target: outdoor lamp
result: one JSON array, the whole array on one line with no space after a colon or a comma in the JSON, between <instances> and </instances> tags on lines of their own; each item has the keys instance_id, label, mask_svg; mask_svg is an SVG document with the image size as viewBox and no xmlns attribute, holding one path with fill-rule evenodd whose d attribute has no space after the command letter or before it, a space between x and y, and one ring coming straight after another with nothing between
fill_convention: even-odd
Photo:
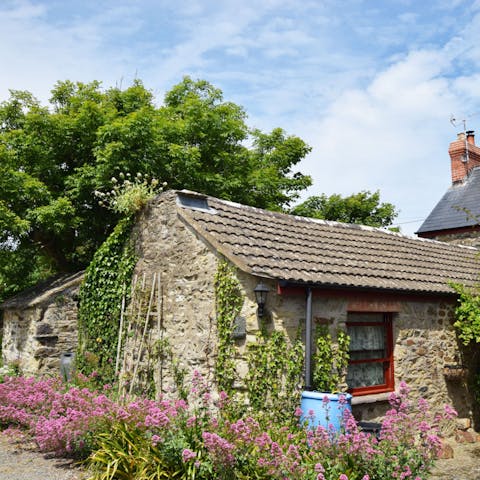
<instances>
[{"instance_id":1,"label":"outdoor lamp","mask_svg":"<svg viewBox=\"0 0 480 480\"><path fill-rule=\"evenodd\" d=\"M264 316L265 310L264 308L265 306L268 293L270 291L268 287L264 284L261 281L254 289L256 300L258 307L258 316L260 317Z\"/></svg>"}]
</instances>

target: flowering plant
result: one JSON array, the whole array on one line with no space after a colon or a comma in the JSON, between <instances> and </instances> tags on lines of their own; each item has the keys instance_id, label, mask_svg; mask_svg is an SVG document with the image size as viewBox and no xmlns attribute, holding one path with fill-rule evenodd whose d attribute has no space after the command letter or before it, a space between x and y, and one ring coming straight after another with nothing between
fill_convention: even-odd
<instances>
[{"instance_id":1,"label":"flowering plant","mask_svg":"<svg viewBox=\"0 0 480 480\"><path fill-rule=\"evenodd\" d=\"M113 186L110 191L106 192L96 190L94 193L99 199L99 205L107 208L119 214L128 216L138 211L144 206L157 194L160 193L167 184L165 182L161 184L157 179L150 177L139 172L133 177L128 173L120 172L118 181L116 177L110 178Z\"/></svg>"},{"instance_id":2,"label":"flowering plant","mask_svg":"<svg viewBox=\"0 0 480 480\"><path fill-rule=\"evenodd\" d=\"M209 386L197 372L193 379L188 401L163 398L157 401L140 398L129 402L116 402L108 397L110 389L100 392L74 386L67 387L57 379L39 379L7 376L0 385L0 427L20 428L35 439L41 450L63 455L88 456L87 462L92 470L92 480L123 478L175 478L189 480L248 478L276 480L383 480L387 478L420 480L428 474L440 446L438 435L442 422L451 420L457 412L447 406L442 414L433 414L424 400L410 401L408 387L402 382L399 392L390 396L391 407L383 422L379 437L362 431L349 411L345 410L342 431L337 433L319 426L309 430L298 424L279 424L249 416L235 417L227 394L211 395Z\"/></svg>"}]
</instances>

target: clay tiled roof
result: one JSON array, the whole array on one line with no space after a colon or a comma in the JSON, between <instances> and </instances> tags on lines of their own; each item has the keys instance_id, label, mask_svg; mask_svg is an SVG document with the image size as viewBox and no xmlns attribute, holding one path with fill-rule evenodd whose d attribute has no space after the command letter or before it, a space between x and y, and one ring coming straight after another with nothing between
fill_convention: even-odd
<instances>
[{"instance_id":1,"label":"clay tiled roof","mask_svg":"<svg viewBox=\"0 0 480 480\"><path fill-rule=\"evenodd\" d=\"M25 290L12 297L0 305L0 309L24 309L42 304L50 301L58 295L63 293L68 290L78 288L84 278L84 271L73 274L65 274L54 277L40 283L35 286Z\"/></svg>"},{"instance_id":2,"label":"clay tiled roof","mask_svg":"<svg viewBox=\"0 0 480 480\"><path fill-rule=\"evenodd\" d=\"M374 289L420 293L453 293L448 285L449 281L471 284L476 283L479 264L476 258L477 250L435 241L414 238L369 227L312 219L277 213L199 195L192 192L177 192L177 204L180 217L217 250L241 269L255 275L295 283L305 283L328 287Z\"/></svg>"}]
</instances>

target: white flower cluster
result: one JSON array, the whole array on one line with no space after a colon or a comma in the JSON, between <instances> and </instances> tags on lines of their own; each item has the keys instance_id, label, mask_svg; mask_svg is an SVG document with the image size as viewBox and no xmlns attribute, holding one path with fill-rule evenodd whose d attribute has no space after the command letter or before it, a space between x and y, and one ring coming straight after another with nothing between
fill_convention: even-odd
<instances>
[{"instance_id":1,"label":"white flower cluster","mask_svg":"<svg viewBox=\"0 0 480 480\"><path fill-rule=\"evenodd\" d=\"M0 368L0 377L2 377L6 375L11 375L12 373L12 371L10 367L11 366L5 365L1 367Z\"/></svg>"},{"instance_id":2,"label":"white flower cluster","mask_svg":"<svg viewBox=\"0 0 480 480\"><path fill-rule=\"evenodd\" d=\"M96 190L94 193L99 199L99 205L112 210L123 215L128 215L136 212L146 205L146 203L166 187L166 182L160 184L157 178L151 178L138 172L134 178L130 173L126 173L120 172L118 181L116 177L111 177L111 182L113 187L110 191L104 192Z\"/></svg>"}]
</instances>

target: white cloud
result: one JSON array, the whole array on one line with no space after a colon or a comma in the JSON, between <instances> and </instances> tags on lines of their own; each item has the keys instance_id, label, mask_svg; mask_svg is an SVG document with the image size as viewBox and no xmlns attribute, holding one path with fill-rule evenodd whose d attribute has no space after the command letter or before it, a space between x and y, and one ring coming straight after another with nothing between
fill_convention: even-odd
<instances>
[{"instance_id":1,"label":"white cloud","mask_svg":"<svg viewBox=\"0 0 480 480\"><path fill-rule=\"evenodd\" d=\"M310 125L307 136L314 147L314 153L303 163L304 171L313 172L315 183L312 194L323 192L347 194L366 189L373 191L380 187L383 199L400 206L402 213L399 221L425 217L447 188L450 180L448 150L448 143L455 139L455 132L449 124L449 114L461 105L461 100L452 92L452 83L444 74L449 68L451 59L441 50L435 51L431 50L411 53L376 76L367 88L346 91L332 103L326 115ZM419 225L406 224L403 230L410 233Z\"/></svg>"}]
</instances>

